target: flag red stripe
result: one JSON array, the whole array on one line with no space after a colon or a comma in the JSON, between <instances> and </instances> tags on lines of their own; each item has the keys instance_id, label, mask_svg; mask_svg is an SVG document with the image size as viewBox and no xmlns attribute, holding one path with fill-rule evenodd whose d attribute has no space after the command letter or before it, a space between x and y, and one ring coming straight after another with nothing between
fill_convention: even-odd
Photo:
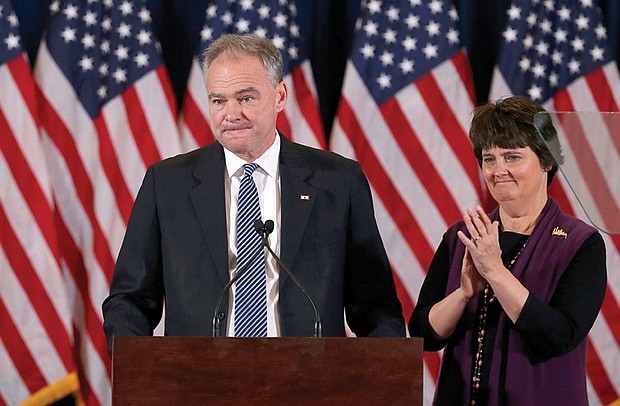
<instances>
[{"instance_id":1,"label":"flag red stripe","mask_svg":"<svg viewBox=\"0 0 620 406\"><path fill-rule=\"evenodd\" d=\"M43 388L47 383L36 363L26 344L23 340L6 307L4 302L0 296L0 318L1 322L0 337L22 380L31 393Z\"/></svg>"},{"instance_id":2,"label":"flag red stripe","mask_svg":"<svg viewBox=\"0 0 620 406\"><path fill-rule=\"evenodd\" d=\"M137 146L145 166L148 166L153 163L162 160L154 140L150 127L146 118L139 98L137 94L136 86L129 86L121 96L127 115L127 119ZM113 118L117 120L118 116Z\"/></svg>"},{"instance_id":3,"label":"flag red stripe","mask_svg":"<svg viewBox=\"0 0 620 406\"><path fill-rule=\"evenodd\" d=\"M158 80L161 85L161 87L164 92L166 101L172 117L176 117L177 115L176 97L173 90L172 84L167 72L165 65L161 64L155 71L158 77Z\"/></svg>"},{"instance_id":4,"label":"flag red stripe","mask_svg":"<svg viewBox=\"0 0 620 406\"><path fill-rule=\"evenodd\" d=\"M95 255L103 270L112 269L114 265L114 260L108 248L104 235L95 215L94 204L94 192L93 187L87 175L86 169L83 165L79 155L73 138L59 116L44 95L40 93L40 100L43 105L42 112L46 118L42 124L57 149L61 152L75 184L78 197L89 219L93 234Z\"/></svg>"},{"instance_id":5,"label":"flag red stripe","mask_svg":"<svg viewBox=\"0 0 620 406\"><path fill-rule=\"evenodd\" d=\"M435 252L429 244L412 214L393 184L390 176L386 173L365 137L364 132L356 119L347 99L343 97L340 102L339 111L339 120L344 132L355 149L357 158L361 164L367 177L392 218L399 227L408 245L419 261L422 268L427 269Z\"/></svg>"},{"instance_id":6,"label":"flag red stripe","mask_svg":"<svg viewBox=\"0 0 620 406\"><path fill-rule=\"evenodd\" d=\"M33 121L38 124L38 116L36 100L36 94L34 82L32 78L30 67L24 57L20 56L5 64L8 68L24 100Z\"/></svg>"},{"instance_id":7,"label":"flag red stripe","mask_svg":"<svg viewBox=\"0 0 620 406\"><path fill-rule=\"evenodd\" d=\"M604 368L596 350L592 344L589 338L587 340L587 350L586 365L587 375L590 377L596 377L596 379L590 379L590 381L602 403L606 405L618 399L619 395L615 390Z\"/></svg>"},{"instance_id":8,"label":"flag red stripe","mask_svg":"<svg viewBox=\"0 0 620 406\"><path fill-rule=\"evenodd\" d=\"M475 91L474 82L472 79L473 76L471 70L465 51L460 51L452 58L452 62L456 69L459 75L461 84L465 87L467 91L467 95L469 96L470 105L474 106L476 104L475 99Z\"/></svg>"},{"instance_id":9,"label":"flag red stripe","mask_svg":"<svg viewBox=\"0 0 620 406\"><path fill-rule=\"evenodd\" d=\"M183 120L186 126L189 130L193 138L198 146L201 147L212 143L215 139L211 131L209 124L197 105L195 100L190 92L188 92L184 102L183 111Z\"/></svg>"},{"instance_id":10,"label":"flag red stripe","mask_svg":"<svg viewBox=\"0 0 620 406\"><path fill-rule=\"evenodd\" d=\"M483 195L479 176L477 160L473 154L472 146L467 135L464 131L447 101L444 93L439 87L432 73L429 73L420 78L415 84L429 109L442 134L454 153L458 158L466 173L481 199Z\"/></svg>"},{"instance_id":11,"label":"flag red stripe","mask_svg":"<svg viewBox=\"0 0 620 406\"><path fill-rule=\"evenodd\" d=\"M609 111L618 112L619 108L615 101L613 94L611 85L607 79L603 69L601 68L584 76L594 100L600 111L604 112ZM620 140L614 139L617 144L620 143Z\"/></svg>"},{"instance_id":12,"label":"flag red stripe","mask_svg":"<svg viewBox=\"0 0 620 406\"><path fill-rule=\"evenodd\" d=\"M426 153L424 148L419 141L419 137L410 126L408 121L395 98L390 98L380 106L380 110L394 137L398 143L410 166L415 172L418 178L428 192L429 196L441 214L445 223L450 224L461 217L460 211L442 179Z\"/></svg>"},{"instance_id":13,"label":"flag red stripe","mask_svg":"<svg viewBox=\"0 0 620 406\"><path fill-rule=\"evenodd\" d=\"M99 149L100 161L112 190L115 196L116 204L123 219L125 224L127 224L133 203L133 199L125 182L122 175L118 160L118 156L115 152L111 142L109 134L103 115L100 115L92 121L97 131L97 138L99 142Z\"/></svg>"},{"instance_id":14,"label":"flag red stripe","mask_svg":"<svg viewBox=\"0 0 620 406\"><path fill-rule=\"evenodd\" d=\"M1 245L8 254L7 259L10 264L15 276L22 286L31 304L38 316L38 319L58 353L67 371L73 370L73 362L70 356L71 342L63 324L56 311L40 279L9 222L3 207L0 205L0 239Z\"/></svg>"},{"instance_id":15,"label":"flag red stripe","mask_svg":"<svg viewBox=\"0 0 620 406\"><path fill-rule=\"evenodd\" d=\"M76 352L76 359L78 363L78 377L80 384L80 394L82 398L84 405L101 405L102 403L97 397L85 373L85 369L84 362L86 358L79 355L79 350L83 345L81 336L76 333L75 343L74 347Z\"/></svg>"},{"instance_id":16,"label":"flag red stripe","mask_svg":"<svg viewBox=\"0 0 620 406\"><path fill-rule=\"evenodd\" d=\"M314 97L308 86L304 73L301 67L299 67L291 72L294 87L298 106L301 112L304 116L313 134L315 134L321 148L326 150L326 141L324 136L322 136L323 132L322 122L318 111Z\"/></svg>"},{"instance_id":17,"label":"flag red stripe","mask_svg":"<svg viewBox=\"0 0 620 406\"><path fill-rule=\"evenodd\" d=\"M108 353L107 352L107 341L103 331L102 325L98 315L100 303L96 304L97 308L96 310L89 293L89 275L82 255L65 225L62 219L58 216L57 221L57 232L63 255L63 258L79 292L83 303L85 321L85 325L96 351L106 367L108 374L112 372Z\"/></svg>"},{"instance_id":18,"label":"flag red stripe","mask_svg":"<svg viewBox=\"0 0 620 406\"><path fill-rule=\"evenodd\" d=\"M5 116L0 109L0 133L3 134L0 138L0 148L8 164L11 169L12 175L24 198L43 235L48 243L48 246L56 259L59 258L57 247L55 243L56 237L53 232L54 225L47 199L29 165L26 161L12 133Z\"/></svg>"},{"instance_id":19,"label":"flag red stripe","mask_svg":"<svg viewBox=\"0 0 620 406\"><path fill-rule=\"evenodd\" d=\"M285 112L280 112L282 113L278 114L277 121L277 128L290 139L292 139L292 132L290 124L288 117Z\"/></svg>"}]
</instances>

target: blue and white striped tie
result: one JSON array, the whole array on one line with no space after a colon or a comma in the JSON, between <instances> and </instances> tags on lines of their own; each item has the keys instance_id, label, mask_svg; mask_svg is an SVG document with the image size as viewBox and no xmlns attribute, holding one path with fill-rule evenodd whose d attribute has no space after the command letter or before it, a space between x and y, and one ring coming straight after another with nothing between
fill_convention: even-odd
<instances>
[{"instance_id":1,"label":"blue and white striped tie","mask_svg":"<svg viewBox=\"0 0 620 406\"><path fill-rule=\"evenodd\" d=\"M267 333L267 313L266 290L265 255L259 255L236 283L235 302L235 337L265 337ZM257 189L251 174L259 167L256 163L244 164L244 174L240 182L238 200L237 223L237 259L236 268L238 272L261 246L261 238L254 228L254 221L261 218L260 206Z\"/></svg>"}]
</instances>

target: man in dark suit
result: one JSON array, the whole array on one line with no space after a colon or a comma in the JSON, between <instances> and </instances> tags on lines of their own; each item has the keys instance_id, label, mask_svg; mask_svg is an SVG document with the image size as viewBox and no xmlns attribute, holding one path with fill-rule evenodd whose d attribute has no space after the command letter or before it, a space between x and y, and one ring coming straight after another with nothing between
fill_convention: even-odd
<instances>
[{"instance_id":1,"label":"man in dark suit","mask_svg":"<svg viewBox=\"0 0 620 406\"><path fill-rule=\"evenodd\" d=\"M282 60L277 50L270 42L251 35L244 36L226 35L214 42L205 53L205 76L209 102L210 126L218 142L195 151L156 163L148 169L134 206L112 280L109 297L103 303L104 325L110 349L113 335L150 335L161 319L165 297L165 331L167 335L212 335L211 321L221 290L236 273L237 250L236 233L237 201L244 164L255 163L259 166L252 175L260 200L260 218L274 220L275 228L269 239L273 248L315 301L322 320L323 336L345 336L345 319L357 336L405 336L404 323L389 264L376 224L368 183L358 163L335 154L303 146L289 141L276 130L276 117L286 103L287 89L282 77ZM257 258L266 264L267 336L313 336L315 316L312 308L291 277L281 270L271 254ZM228 335L235 335L235 289L234 285L223 301L221 319Z\"/></svg>"}]
</instances>

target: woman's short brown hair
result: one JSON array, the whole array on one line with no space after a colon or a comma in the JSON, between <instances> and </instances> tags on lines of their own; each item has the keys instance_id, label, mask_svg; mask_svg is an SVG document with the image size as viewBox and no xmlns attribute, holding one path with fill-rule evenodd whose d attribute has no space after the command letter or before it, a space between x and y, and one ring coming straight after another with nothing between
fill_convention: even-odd
<instances>
[{"instance_id":1,"label":"woman's short brown hair","mask_svg":"<svg viewBox=\"0 0 620 406\"><path fill-rule=\"evenodd\" d=\"M550 116L542 106L524 97L514 96L476 107L473 112L473 116L469 132L469 136L473 145L474 153L480 166L482 165L482 151L493 147L504 148L521 148L530 147L538 157L543 168L548 168L547 186L551 183L560 163L563 163L559 141ZM558 157L559 163L553 156ZM534 124L536 116L536 125Z\"/></svg>"}]
</instances>

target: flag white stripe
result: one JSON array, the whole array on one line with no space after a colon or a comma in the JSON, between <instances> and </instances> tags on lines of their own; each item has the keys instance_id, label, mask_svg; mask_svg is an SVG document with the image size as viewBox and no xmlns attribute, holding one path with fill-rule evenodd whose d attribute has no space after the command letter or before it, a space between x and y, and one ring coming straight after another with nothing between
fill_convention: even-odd
<instances>
[{"instance_id":1,"label":"flag white stripe","mask_svg":"<svg viewBox=\"0 0 620 406\"><path fill-rule=\"evenodd\" d=\"M0 340L0 369L3 373L0 373L0 404L10 405L14 403L26 400L29 396L30 392L22 379L11 358L2 340ZM4 253L0 252L0 257L2 257ZM5 300L0 298L1 302Z\"/></svg>"}]
</instances>

